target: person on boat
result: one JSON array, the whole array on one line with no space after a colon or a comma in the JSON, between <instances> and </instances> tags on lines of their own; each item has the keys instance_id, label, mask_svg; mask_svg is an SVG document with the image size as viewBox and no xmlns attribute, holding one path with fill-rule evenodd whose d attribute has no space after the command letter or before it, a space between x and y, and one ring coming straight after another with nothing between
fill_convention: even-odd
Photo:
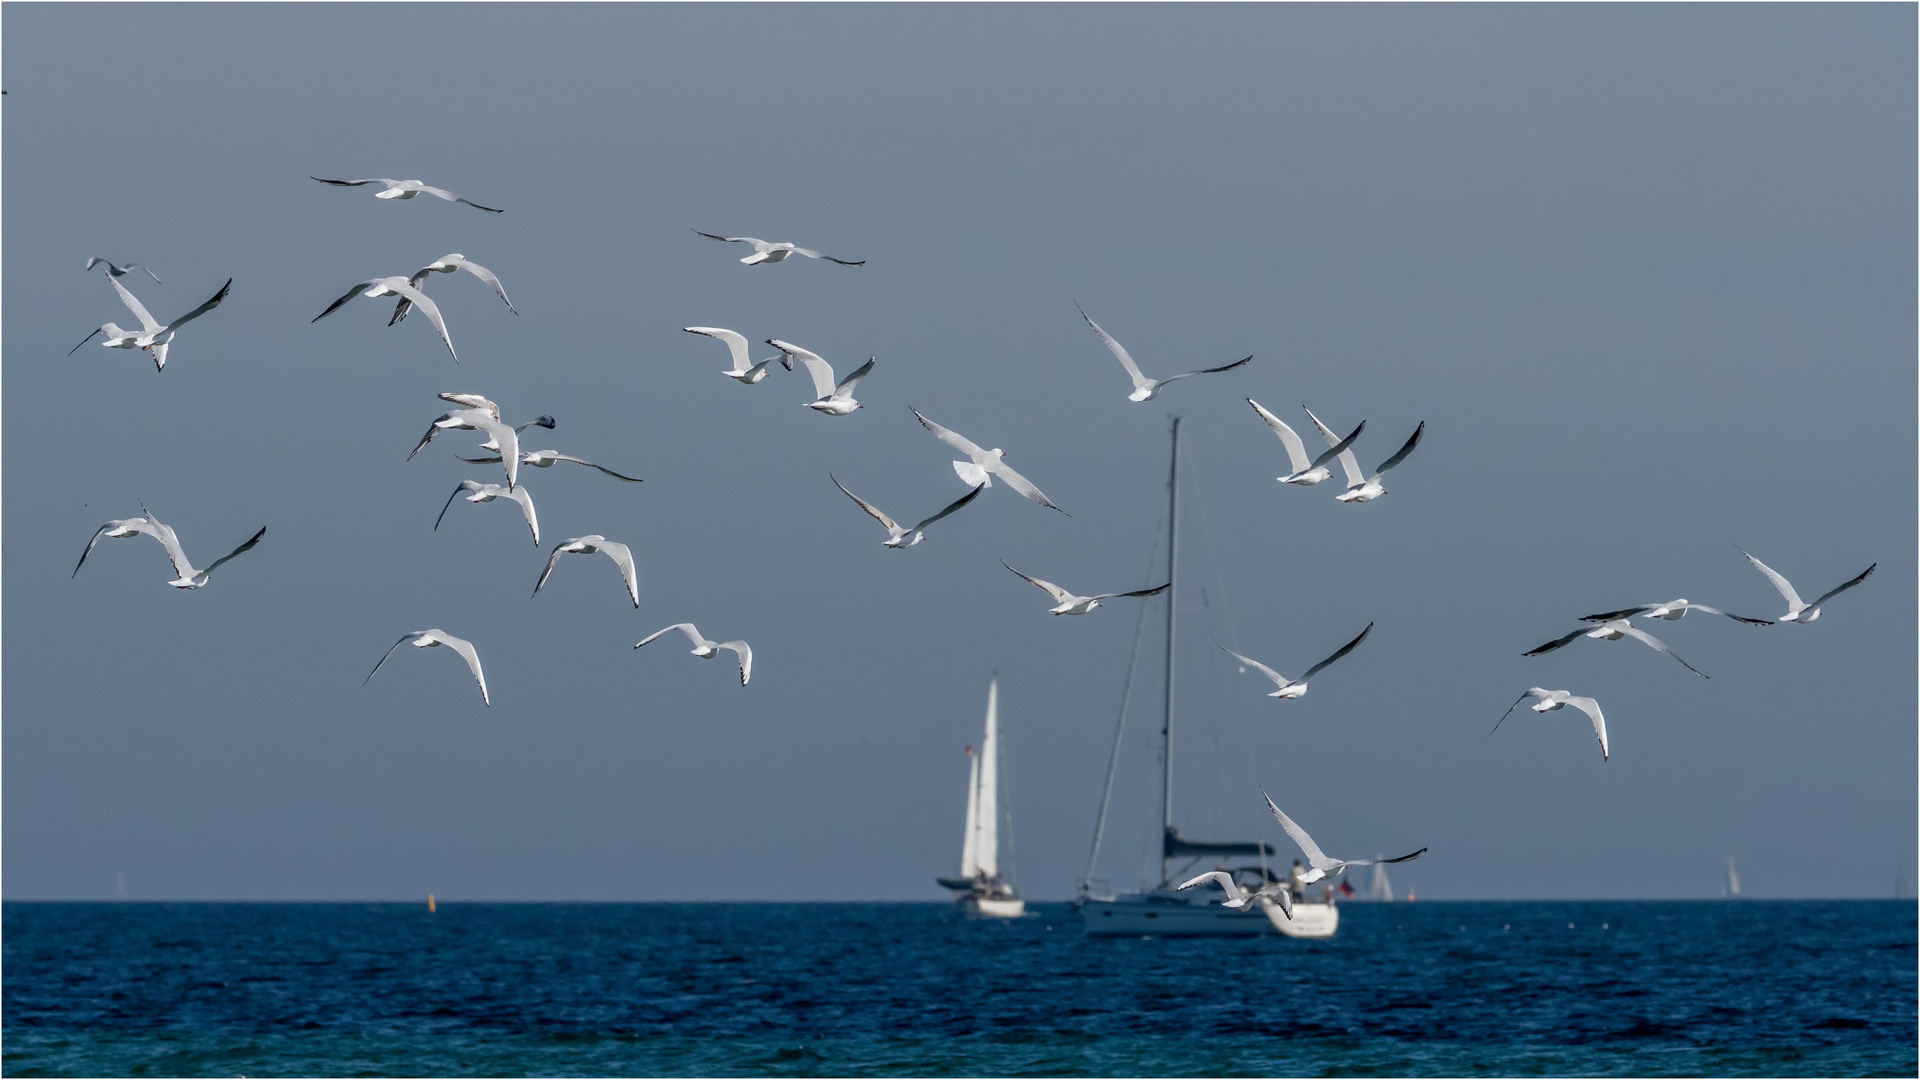
<instances>
[{"instance_id":1,"label":"person on boat","mask_svg":"<svg viewBox=\"0 0 1920 1080\"><path fill-rule=\"evenodd\" d=\"M1298 858L1293 861L1290 873L1289 888L1293 898L1297 901L1305 897L1306 886L1302 879L1306 872Z\"/></svg>"}]
</instances>

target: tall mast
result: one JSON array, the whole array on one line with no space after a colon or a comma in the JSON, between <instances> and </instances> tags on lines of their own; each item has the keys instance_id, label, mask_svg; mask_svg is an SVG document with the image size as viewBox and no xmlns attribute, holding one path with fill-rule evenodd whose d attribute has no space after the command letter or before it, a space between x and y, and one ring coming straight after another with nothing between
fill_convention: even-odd
<instances>
[{"instance_id":1,"label":"tall mast","mask_svg":"<svg viewBox=\"0 0 1920 1080\"><path fill-rule=\"evenodd\" d=\"M1173 746L1171 734L1174 711L1175 677L1174 665L1176 640L1178 517L1178 466L1180 418L1173 419L1168 514L1169 532L1166 621L1165 694L1163 712L1163 830L1162 885L1168 882L1169 861L1165 853L1165 836L1172 830Z\"/></svg>"}]
</instances>

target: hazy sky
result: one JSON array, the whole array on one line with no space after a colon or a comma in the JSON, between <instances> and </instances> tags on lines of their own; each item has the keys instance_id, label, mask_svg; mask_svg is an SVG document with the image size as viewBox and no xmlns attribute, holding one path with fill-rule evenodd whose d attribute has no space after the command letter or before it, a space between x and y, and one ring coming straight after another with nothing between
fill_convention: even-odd
<instances>
[{"instance_id":1,"label":"hazy sky","mask_svg":"<svg viewBox=\"0 0 1920 1080\"><path fill-rule=\"evenodd\" d=\"M1067 897L1083 869L1139 601L1061 619L999 560L1086 593L1156 585L1169 417L1188 418L1176 820L1189 837L1281 842L1257 795L1263 784L1335 855L1431 848L1394 878L1425 898L1712 895L1731 853L1753 895L1887 895L1915 852L1915 11L1910 5L1022 6L6 5L4 895L133 898L934 899L958 863L965 781L991 671L1000 672L1015 878L1033 898ZM560 427L530 440L647 478L630 486L572 466L523 473L543 520L538 552L508 503L439 510L477 439L454 434L405 461L447 390L485 393L514 421L551 412ZM1812 625L1756 629L1701 615L1653 628L1710 681L1630 641L1520 657L1588 612L1678 596L1766 617L1785 610L1741 545L1816 595L1878 560L1879 572ZM1373 465L1425 419L1428 438L1370 506L1274 482L1287 465L1246 396L1292 420L1303 402L1339 428L1369 420L1358 457ZM907 405L1009 455L1071 518L996 488L902 553L827 478L912 521L965 491ZM687 324L797 341L846 369L877 356L851 418L817 416L798 374L746 388L720 376L725 350ZM1143 672L1100 877L1136 885L1157 843L1156 664ZM355 280L400 273L457 250L500 273L518 318L466 274L432 281L462 358L456 366L419 315L389 330L383 301L308 321ZM87 256L145 262L166 281L126 280L163 320L236 280L226 304L181 332L162 375L139 353L70 346L92 325L128 317ZM199 592L173 591L157 543L104 540L76 580L68 576L91 531L148 504L206 559L267 525L268 537ZM1158 375L1255 356L1243 370L1181 382L1145 406L1074 309L1076 300ZM1210 636L1293 674L1373 621L1372 639L1283 703L1207 641ZM634 545L644 592L632 611L604 557L570 558L528 599L552 544L593 531ZM1572 711L1493 722L1531 684L1599 697L1611 722L1612 761ZM756 647L753 685L671 643L631 644L677 620ZM476 642L495 698L489 710L448 650L407 651L361 682L400 633L430 626ZM797 260L755 269L689 229L799 241L866 267ZM507 213L318 186L308 176L423 178Z\"/></svg>"}]
</instances>

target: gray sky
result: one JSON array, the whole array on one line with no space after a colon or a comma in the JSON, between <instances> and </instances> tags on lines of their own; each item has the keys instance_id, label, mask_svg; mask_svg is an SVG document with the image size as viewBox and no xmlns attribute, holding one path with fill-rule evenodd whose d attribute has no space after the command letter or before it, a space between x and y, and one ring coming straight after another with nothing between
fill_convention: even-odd
<instances>
[{"instance_id":1,"label":"gray sky","mask_svg":"<svg viewBox=\"0 0 1920 1080\"><path fill-rule=\"evenodd\" d=\"M1145 586L1162 510L1168 416L1189 419L1177 821L1191 837L1284 840L1258 803L1263 784L1336 855L1431 847L1394 877L1425 897L1696 896L1714 892L1729 852L1755 895L1885 895L1915 848L1915 10L1910 6L138 6L6 5L5 896L149 898L933 898L958 861L966 766L992 670L1001 672L1017 877L1031 897L1065 897L1082 870L1137 609L1131 600L1063 620L998 560L1087 593ZM515 421L550 412L561 425L533 441L646 477L634 487L579 469L528 470L547 544L535 553L511 505L439 509L476 440L463 433L403 460L449 390L486 393ZM1880 571L1813 626L1757 629L1699 616L1655 629L1710 682L1629 641L1520 658L1591 611L1677 596L1770 617L1783 607L1735 548L1745 545L1814 596L1878 560ZM1293 419L1304 402L1338 427L1369 420L1359 457L1377 463L1423 418L1428 438L1371 506L1274 483L1285 458L1244 397ZM1071 519L994 489L909 552L893 552L826 474L901 517L930 512L964 491L907 404L1009 456ZM798 375L744 388L717 375L725 350L678 328L704 323L802 343L841 368L879 357L850 419L810 414ZM454 365L420 316L389 330L379 302L307 322L354 280L408 270L456 250L500 273L520 318L463 275L433 281L463 361ZM70 346L90 326L126 315L86 257L147 262L166 281L126 280L165 319L235 278L228 302L182 332L163 375L141 354ZM76 580L68 575L91 530L147 503L209 558L266 524L268 538L199 593L168 590L157 544L104 541ZM1151 709L1134 713L1102 878L1134 885L1157 838ZM1298 701L1274 702L1206 637L1295 672L1374 621L1374 636ZM572 559L529 601L547 546L592 531L632 543L642 568L642 610L628 607L604 558ZM1154 374L1256 357L1244 370L1182 382L1145 406L1074 310L1076 298ZM478 644L495 698L489 710L446 650L399 655L365 688L361 678L400 633L436 625ZM675 620L756 646L752 686L670 644L630 645ZM1493 720L1533 684L1598 696L1610 717L1611 763L1577 714ZM795 240L868 266L799 261L753 269L689 229ZM508 212L321 187L306 176L414 176Z\"/></svg>"}]
</instances>

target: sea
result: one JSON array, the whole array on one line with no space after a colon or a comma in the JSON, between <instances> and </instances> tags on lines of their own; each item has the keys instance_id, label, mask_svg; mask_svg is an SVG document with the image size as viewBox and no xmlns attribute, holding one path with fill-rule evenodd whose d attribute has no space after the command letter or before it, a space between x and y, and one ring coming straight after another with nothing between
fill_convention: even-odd
<instances>
[{"instance_id":1,"label":"sea","mask_svg":"<svg viewBox=\"0 0 1920 1080\"><path fill-rule=\"evenodd\" d=\"M443 903L430 913L425 903L4 903L0 994L0 1074L7 1076L1481 1076L1916 1076L1916 904L1911 901L1746 901L1718 902L1437 902L1346 904L1335 939L1088 939L1071 904L1037 904L1021 920L967 920L947 903Z\"/></svg>"}]
</instances>

